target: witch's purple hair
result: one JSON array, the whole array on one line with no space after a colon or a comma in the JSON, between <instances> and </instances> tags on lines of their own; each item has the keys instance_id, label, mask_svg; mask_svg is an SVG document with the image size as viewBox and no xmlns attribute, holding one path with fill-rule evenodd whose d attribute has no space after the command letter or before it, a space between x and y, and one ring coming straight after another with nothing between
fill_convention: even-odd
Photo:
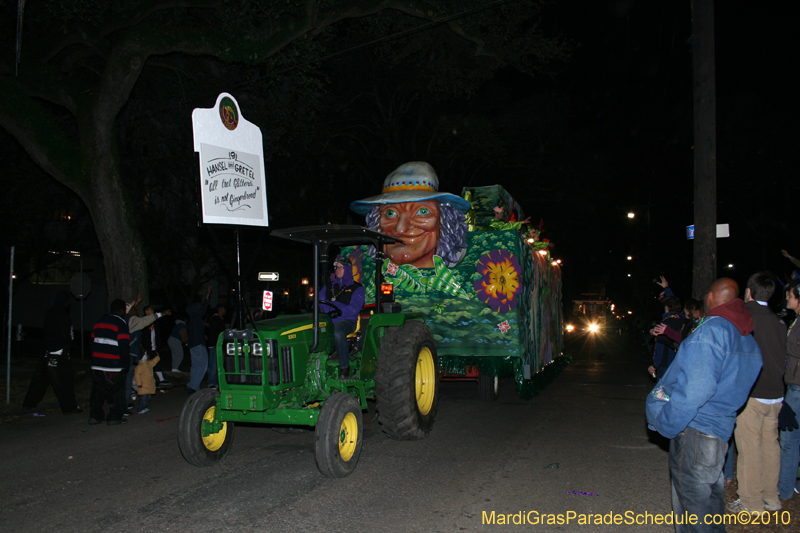
<instances>
[{"instance_id":1,"label":"witch's purple hair","mask_svg":"<svg viewBox=\"0 0 800 533\"><path fill-rule=\"evenodd\" d=\"M466 240L467 226L465 214L448 203L438 202L439 210L439 237L435 254L439 256L450 266L459 260L459 254L466 246ZM368 228L375 231L380 231L380 205L376 205L366 216L366 220ZM369 255L374 257L374 247L370 245Z\"/></svg>"}]
</instances>

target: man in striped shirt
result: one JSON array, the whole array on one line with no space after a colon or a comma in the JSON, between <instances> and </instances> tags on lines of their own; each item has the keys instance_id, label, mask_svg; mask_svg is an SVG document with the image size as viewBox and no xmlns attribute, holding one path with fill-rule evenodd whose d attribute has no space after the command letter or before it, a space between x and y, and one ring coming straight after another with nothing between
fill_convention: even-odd
<instances>
[{"instance_id":1,"label":"man in striped shirt","mask_svg":"<svg viewBox=\"0 0 800 533\"><path fill-rule=\"evenodd\" d=\"M106 421L108 425L118 425L128 422L123 417L127 404L125 397L125 376L130 365L129 342L130 337L127 323L124 318L126 311L126 302L118 298L111 303L110 314L106 315L95 324L92 334L93 341L91 366L93 379L90 400L90 413L89 424L94 425ZM106 401L109 405L109 413L106 417L103 406Z\"/></svg>"}]
</instances>

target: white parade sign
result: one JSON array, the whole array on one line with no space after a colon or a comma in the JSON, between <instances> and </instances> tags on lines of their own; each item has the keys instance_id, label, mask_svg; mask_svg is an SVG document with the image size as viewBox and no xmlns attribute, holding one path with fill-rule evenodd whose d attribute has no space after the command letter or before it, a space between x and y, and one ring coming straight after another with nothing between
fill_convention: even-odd
<instances>
[{"instance_id":1,"label":"white parade sign","mask_svg":"<svg viewBox=\"0 0 800 533\"><path fill-rule=\"evenodd\" d=\"M215 107L210 109L198 108L193 110L192 116L195 151L200 154L201 203L204 223L210 223L257 226L268 226L268 218L262 138L261 130L242 116L237 102L229 93L221 93L218 97Z\"/></svg>"},{"instance_id":2,"label":"white parade sign","mask_svg":"<svg viewBox=\"0 0 800 533\"><path fill-rule=\"evenodd\" d=\"M270 291L264 290L263 292L262 309L266 311L272 311L273 293Z\"/></svg>"}]
</instances>

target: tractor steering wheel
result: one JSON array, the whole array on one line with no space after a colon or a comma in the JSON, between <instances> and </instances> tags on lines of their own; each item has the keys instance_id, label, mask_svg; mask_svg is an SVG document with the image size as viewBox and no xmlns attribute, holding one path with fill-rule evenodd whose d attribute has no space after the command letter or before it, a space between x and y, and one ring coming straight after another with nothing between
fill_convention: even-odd
<instances>
[{"instance_id":1,"label":"tractor steering wheel","mask_svg":"<svg viewBox=\"0 0 800 533\"><path fill-rule=\"evenodd\" d=\"M338 317L343 314L342 310L333 302L326 300L319 300L318 303L320 306L319 310L321 313L325 313L329 315L333 319ZM323 311L321 308L322 303L326 305L333 308L332 310L328 311Z\"/></svg>"}]
</instances>

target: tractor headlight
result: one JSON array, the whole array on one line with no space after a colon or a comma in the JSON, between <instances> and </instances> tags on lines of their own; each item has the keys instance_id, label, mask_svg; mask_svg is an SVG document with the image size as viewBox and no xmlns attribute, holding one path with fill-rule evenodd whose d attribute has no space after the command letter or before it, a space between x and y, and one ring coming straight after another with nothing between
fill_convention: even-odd
<instances>
[{"instance_id":1,"label":"tractor headlight","mask_svg":"<svg viewBox=\"0 0 800 533\"><path fill-rule=\"evenodd\" d=\"M566 330L567 332L571 332L574 331L575 327L573 326L575 325L569 324L567 325L566 326Z\"/></svg>"}]
</instances>

